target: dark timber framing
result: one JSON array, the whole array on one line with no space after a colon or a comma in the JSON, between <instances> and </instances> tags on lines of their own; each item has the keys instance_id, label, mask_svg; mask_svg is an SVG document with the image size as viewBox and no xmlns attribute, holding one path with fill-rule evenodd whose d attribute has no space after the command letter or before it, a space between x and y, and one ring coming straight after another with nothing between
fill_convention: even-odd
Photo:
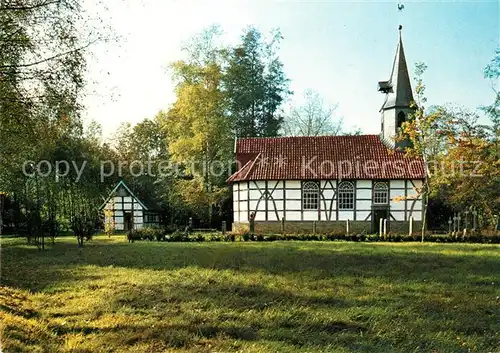
<instances>
[{"instance_id":1,"label":"dark timber framing","mask_svg":"<svg viewBox=\"0 0 500 353\"><path fill-rule=\"evenodd\" d=\"M325 180L310 179L306 180L258 180L244 181L234 186L238 199L242 204L235 205L235 213L237 221L242 221L242 206L246 201L248 217L252 212L258 217L258 221L280 221L284 218L288 221L294 222L327 221L342 221L346 220L370 222L375 216L378 210L377 217L381 217L380 211L383 210L388 223L388 230L392 221L408 221L410 216L421 200L421 197L407 200L411 196L410 187L420 180L400 179L335 179ZM338 193L341 182L348 182L352 184L353 200L352 209L340 209ZM306 182L314 182L318 189L318 208L305 209L304 188ZM377 183L384 183L387 188L387 197L382 204L375 204L375 187ZM393 199L398 196L404 197L405 200L400 201L395 205ZM246 190L241 189L245 186L246 182Z\"/></svg>"}]
</instances>

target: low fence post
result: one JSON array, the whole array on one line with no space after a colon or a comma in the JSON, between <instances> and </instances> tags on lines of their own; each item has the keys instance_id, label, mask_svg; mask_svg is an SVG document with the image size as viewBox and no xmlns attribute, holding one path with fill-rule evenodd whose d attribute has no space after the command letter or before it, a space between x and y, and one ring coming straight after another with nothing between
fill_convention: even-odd
<instances>
[{"instance_id":1,"label":"low fence post","mask_svg":"<svg viewBox=\"0 0 500 353\"><path fill-rule=\"evenodd\" d=\"M412 236L413 232L413 216L411 216L409 220L409 236Z\"/></svg>"},{"instance_id":2,"label":"low fence post","mask_svg":"<svg viewBox=\"0 0 500 353\"><path fill-rule=\"evenodd\" d=\"M383 236L383 218L380 218L379 221L379 237L382 238Z\"/></svg>"},{"instance_id":3,"label":"low fence post","mask_svg":"<svg viewBox=\"0 0 500 353\"><path fill-rule=\"evenodd\" d=\"M383 222L383 227L384 239L387 239L387 219L384 219Z\"/></svg>"},{"instance_id":4,"label":"low fence post","mask_svg":"<svg viewBox=\"0 0 500 353\"><path fill-rule=\"evenodd\" d=\"M473 217L473 231L474 235L476 235L477 223L477 211L474 209L472 213Z\"/></svg>"},{"instance_id":5,"label":"low fence post","mask_svg":"<svg viewBox=\"0 0 500 353\"><path fill-rule=\"evenodd\" d=\"M254 235L255 225L255 214L253 213L251 213L249 221L249 230L250 234Z\"/></svg>"},{"instance_id":6,"label":"low fence post","mask_svg":"<svg viewBox=\"0 0 500 353\"><path fill-rule=\"evenodd\" d=\"M465 216L464 221L464 236L468 235L467 234L467 230L469 227L469 218L468 216L469 212L467 209L464 213Z\"/></svg>"},{"instance_id":7,"label":"low fence post","mask_svg":"<svg viewBox=\"0 0 500 353\"><path fill-rule=\"evenodd\" d=\"M347 219L346 222L346 235L349 235L350 231L349 219Z\"/></svg>"}]
</instances>

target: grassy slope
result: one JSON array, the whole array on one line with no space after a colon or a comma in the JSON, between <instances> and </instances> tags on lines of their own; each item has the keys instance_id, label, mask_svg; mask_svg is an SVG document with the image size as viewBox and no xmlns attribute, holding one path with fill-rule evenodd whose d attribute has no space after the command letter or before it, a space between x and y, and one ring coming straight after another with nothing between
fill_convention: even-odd
<instances>
[{"instance_id":1,"label":"grassy slope","mask_svg":"<svg viewBox=\"0 0 500 353\"><path fill-rule=\"evenodd\" d=\"M100 237L78 250L74 239L59 239L54 248L43 252L23 245L22 240L2 239L2 285L0 293L0 311L3 352L160 352L165 351L322 352L500 352L500 247L494 245L347 243L307 242L245 243L171 243L141 242L129 244L122 238L111 239Z\"/></svg>"}]
</instances>

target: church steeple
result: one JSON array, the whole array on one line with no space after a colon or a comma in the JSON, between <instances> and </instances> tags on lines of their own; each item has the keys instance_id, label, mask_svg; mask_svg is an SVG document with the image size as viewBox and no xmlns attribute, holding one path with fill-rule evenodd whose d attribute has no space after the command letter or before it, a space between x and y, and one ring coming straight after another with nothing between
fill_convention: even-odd
<instances>
[{"instance_id":1,"label":"church steeple","mask_svg":"<svg viewBox=\"0 0 500 353\"><path fill-rule=\"evenodd\" d=\"M378 90L385 94L385 100L380 110L382 114L382 137L393 144L393 139L397 133L397 130L407 118L412 109L411 107L414 100L404 51L401 33L402 26L399 26L399 40L394 60L390 79L387 81L380 81L378 84Z\"/></svg>"}]
</instances>

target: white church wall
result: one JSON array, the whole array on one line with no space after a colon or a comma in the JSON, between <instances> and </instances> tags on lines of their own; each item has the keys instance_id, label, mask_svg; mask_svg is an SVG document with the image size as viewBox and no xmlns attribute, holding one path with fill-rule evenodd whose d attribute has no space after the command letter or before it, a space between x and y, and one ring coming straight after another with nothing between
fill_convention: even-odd
<instances>
[{"instance_id":1,"label":"white church wall","mask_svg":"<svg viewBox=\"0 0 500 353\"><path fill-rule=\"evenodd\" d=\"M282 200L283 198L284 193L282 187L278 188L273 191L271 195L275 200Z\"/></svg>"},{"instance_id":2,"label":"white church wall","mask_svg":"<svg viewBox=\"0 0 500 353\"><path fill-rule=\"evenodd\" d=\"M265 189L266 186L266 182L264 181L254 181L250 182L250 188L253 189L259 189L261 190Z\"/></svg>"},{"instance_id":3,"label":"white church wall","mask_svg":"<svg viewBox=\"0 0 500 353\"><path fill-rule=\"evenodd\" d=\"M287 198L286 203L286 207L287 211L290 210L296 210L300 211L302 208L302 204L301 200L288 200Z\"/></svg>"},{"instance_id":4,"label":"white church wall","mask_svg":"<svg viewBox=\"0 0 500 353\"><path fill-rule=\"evenodd\" d=\"M393 210L404 211L405 209L405 202L404 200L396 202L397 201L391 201L390 206L391 211Z\"/></svg>"},{"instance_id":5,"label":"white church wall","mask_svg":"<svg viewBox=\"0 0 500 353\"><path fill-rule=\"evenodd\" d=\"M303 220L306 221L315 221L319 220L318 213L318 211L316 210L312 211L303 211Z\"/></svg>"},{"instance_id":6,"label":"white church wall","mask_svg":"<svg viewBox=\"0 0 500 353\"><path fill-rule=\"evenodd\" d=\"M299 189L295 189L289 190L291 189L285 189L285 197L287 200L291 200L295 199L296 200L300 200L302 195L301 194L301 190Z\"/></svg>"},{"instance_id":7,"label":"white church wall","mask_svg":"<svg viewBox=\"0 0 500 353\"><path fill-rule=\"evenodd\" d=\"M391 201L398 198L403 197L405 196L405 192L404 189L391 189L390 192L389 197Z\"/></svg>"},{"instance_id":8,"label":"white church wall","mask_svg":"<svg viewBox=\"0 0 500 353\"><path fill-rule=\"evenodd\" d=\"M286 180L285 183L286 189L301 189L301 181L293 180Z\"/></svg>"},{"instance_id":9,"label":"white church wall","mask_svg":"<svg viewBox=\"0 0 500 353\"><path fill-rule=\"evenodd\" d=\"M268 215L268 219L266 220L271 221L278 221L279 219L277 217L275 212L269 212Z\"/></svg>"},{"instance_id":10,"label":"white church wall","mask_svg":"<svg viewBox=\"0 0 500 353\"><path fill-rule=\"evenodd\" d=\"M393 219L393 220L400 221L404 221L405 219L405 213L403 209L403 211L395 210L391 210L391 215Z\"/></svg>"},{"instance_id":11,"label":"white church wall","mask_svg":"<svg viewBox=\"0 0 500 353\"><path fill-rule=\"evenodd\" d=\"M339 211L338 213L339 217L338 220L354 220L354 211Z\"/></svg>"},{"instance_id":12,"label":"white church wall","mask_svg":"<svg viewBox=\"0 0 500 353\"><path fill-rule=\"evenodd\" d=\"M359 199L370 200L370 204L371 204L372 192L372 190L370 189L358 189L357 191L357 196L356 194L358 201Z\"/></svg>"},{"instance_id":13,"label":"white church wall","mask_svg":"<svg viewBox=\"0 0 500 353\"><path fill-rule=\"evenodd\" d=\"M301 219L301 212L299 211L288 211L287 209L286 213L285 218L287 221L300 221Z\"/></svg>"},{"instance_id":14,"label":"white church wall","mask_svg":"<svg viewBox=\"0 0 500 353\"><path fill-rule=\"evenodd\" d=\"M274 206L275 204L276 210L282 211L284 208L284 204L283 200L277 199L279 200L275 200L274 203L274 205L272 201L269 202L269 204Z\"/></svg>"},{"instance_id":15,"label":"white church wall","mask_svg":"<svg viewBox=\"0 0 500 353\"><path fill-rule=\"evenodd\" d=\"M395 135L396 123L396 118L395 111L394 109L390 109L388 110L384 110L382 114L383 114L383 127L384 129L383 134L386 140L392 142L391 137Z\"/></svg>"},{"instance_id":16,"label":"white church wall","mask_svg":"<svg viewBox=\"0 0 500 353\"><path fill-rule=\"evenodd\" d=\"M371 210L372 202L371 200L357 200L356 203L356 210Z\"/></svg>"},{"instance_id":17,"label":"white church wall","mask_svg":"<svg viewBox=\"0 0 500 353\"><path fill-rule=\"evenodd\" d=\"M356 220L361 221L367 220L367 221L371 220L371 211L356 211Z\"/></svg>"},{"instance_id":18,"label":"white church wall","mask_svg":"<svg viewBox=\"0 0 500 353\"><path fill-rule=\"evenodd\" d=\"M355 205L354 210L337 210L337 184L335 180L329 181L324 180L319 182L320 188L319 210L302 210L302 181L267 181L267 188L272 198L267 200L263 197L266 187L266 181L249 182L249 189L246 182L234 183L233 188L234 206L233 213L235 222L248 222L251 212L256 212L256 221L279 221L285 216L286 221L343 221L347 220L366 221L371 221L373 200L372 180L356 180ZM391 220L407 221L411 215L417 221L421 220L421 198L404 200L407 196L416 197L415 185L421 185L421 181L389 180L389 201L387 205L391 211ZM393 198L403 198L396 202Z\"/></svg>"},{"instance_id":19,"label":"white church wall","mask_svg":"<svg viewBox=\"0 0 500 353\"><path fill-rule=\"evenodd\" d=\"M372 180L357 180L357 188L359 189L363 188L370 189L372 188Z\"/></svg>"},{"instance_id":20,"label":"white church wall","mask_svg":"<svg viewBox=\"0 0 500 353\"><path fill-rule=\"evenodd\" d=\"M330 200L334 198L335 192L335 190L328 188L323 191L323 196L326 200Z\"/></svg>"},{"instance_id":21,"label":"white church wall","mask_svg":"<svg viewBox=\"0 0 500 353\"><path fill-rule=\"evenodd\" d=\"M259 199L261 195L261 191L260 191L257 189L251 189L249 193L249 196L251 200Z\"/></svg>"},{"instance_id":22,"label":"white church wall","mask_svg":"<svg viewBox=\"0 0 500 353\"><path fill-rule=\"evenodd\" d=\"M390 181L389 185L391 190L394 189L403 189L404 191L405 185L405 180L390 180Z\"/></svg>"},{"instance_id":23,"label":"white church wall","mask_svg":"<svg viewBox=\"0 0 500 353\"><path fill-rule=\"evenodd\" d=\"M259 211L258 210L255 214L255 220L258 221L265 221L266 219L266 217L265 212Z\"/></svg>"}]
</instances>

